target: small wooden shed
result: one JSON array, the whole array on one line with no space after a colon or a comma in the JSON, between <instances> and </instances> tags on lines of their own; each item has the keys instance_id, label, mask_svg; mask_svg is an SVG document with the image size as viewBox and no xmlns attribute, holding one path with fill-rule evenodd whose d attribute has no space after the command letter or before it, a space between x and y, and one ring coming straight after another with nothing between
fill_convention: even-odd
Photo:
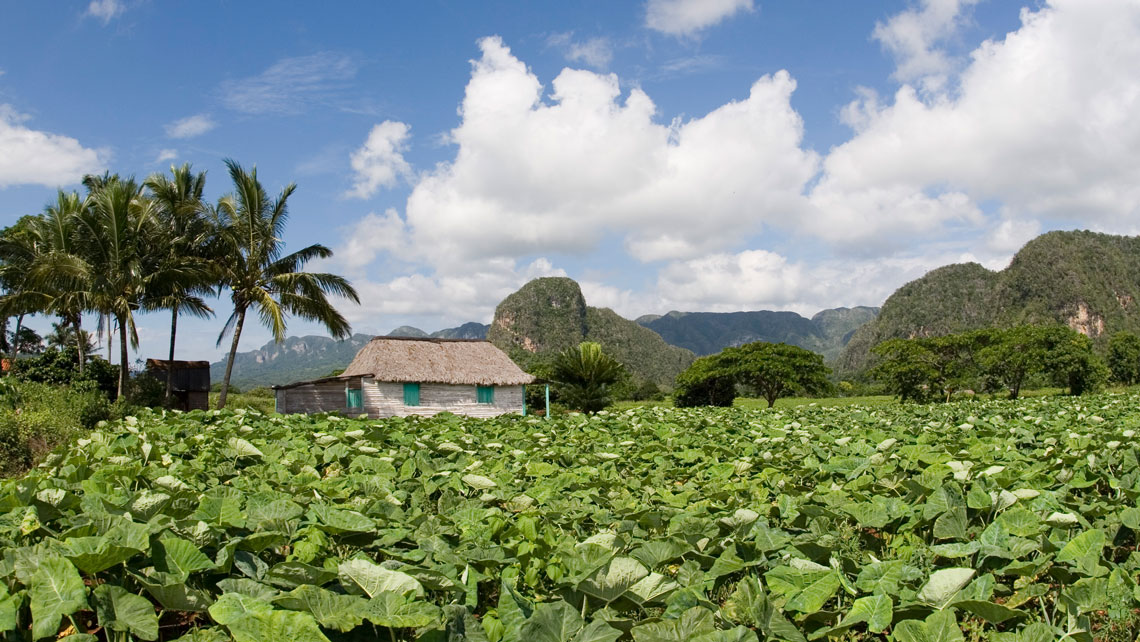
<instances>
[{"instance_id":1,"label":"small wooden shed","mask_svg":"<svg viewBox=\"0 0 1140 642\"><path fill-rule=\"evenodd\" d=\"M444 411L467 416L490 417L508 413L525 413L524 385L535 382L535 377L524 372L503 352L488 341L477 340L400 337L376 337L363 347L341 375L274 387L277 413L296 413L341 412L351 415L366 415L372 418L413 415L433 415Z\"/></svg>"},{"instance_id":2,"label":"small wooden shed","mask_svg":"<svg viewBox=\"0 0 1140 642\"><path fill-rule=\"evenodd\" d=\"M210 363L206 361L174 361L155 359L146 359L146 370L149 375L159 380L165 385L168 369L173 367L173 396L175 400L174 408L182 410L209 409L210 375Z\"/></svg>"}]
</instances>

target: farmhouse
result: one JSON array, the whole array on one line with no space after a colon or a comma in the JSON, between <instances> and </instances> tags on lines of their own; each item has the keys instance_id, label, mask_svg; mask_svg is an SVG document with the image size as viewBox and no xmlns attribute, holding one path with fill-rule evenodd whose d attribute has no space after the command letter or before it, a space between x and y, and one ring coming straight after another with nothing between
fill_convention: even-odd
<instances>
[{"instance_id":1,"label":"farmhouse","mask_svg":"<svg viewBox=\"0 0 1140 642\"><path fill-rule=\"evenodd\" d=\"M503 352L489 342L480 340L392 337L376 337L363 347L341 375L275 387L276 410L281 413L311 413L339 411L346 414L379 417L415 415L433 415L444 411L476 417L490 417L508 413L525 413L524 385L535 382L534 377L524 372Z\"/></svg>"}]
</instances>

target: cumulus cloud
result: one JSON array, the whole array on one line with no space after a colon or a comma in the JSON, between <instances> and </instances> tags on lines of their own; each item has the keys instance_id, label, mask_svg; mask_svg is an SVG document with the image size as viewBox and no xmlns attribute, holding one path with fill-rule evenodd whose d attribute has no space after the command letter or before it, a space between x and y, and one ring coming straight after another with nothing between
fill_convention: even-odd
<instances>
[{"instance_id":1,"label":"cumulus cloud","mask_svg":"<svg viewBox=\"0 0 1140 642\"><path fill-rule=\"evenodd\" d=\"M357 64L351 57L333 52L322 52L306 56L283 58L258 75L240 79L227 80L221 84L222 101L229 109L250 114L300 114L313 105L329 103L343 92L348 82L356 76Z\"/></svg>"},{"instance_id":2,"label":"cumulus cloud","mask_svg":"<svg viewBox=\"0 0 1140 642\"><path fill-rule=\"evenodd\" d=\"M648 0L646 7L646 27L672 36L690 36L727 19L740 12L753 10L753 0Z\"/></svg>"},{"instance_id":3,"label":"cumulus cloud","mask_svg":"<svg viewBox=\"0 0 1140 642\"><path fill-rule=\"evenodd\" d=\"M162 149L159 153L155 160L155 163L161 163L166 161L173 160L177 158L178 154L177 150L173 149Z\"/></svg>"},{"instance_id":4,"label":"cumulus cloud","mask_svg":"<svg viewBox=\"0 0 1140 642\"><path fill-rule=\"evenodd\" d=\"M895 58L898 64L894 77L905 82L920 81L925 88L940 89L954 66L951 57L939 45L955 34L964 20L963 12L980 0L921 0L918 7L903 11L887 20L876 25L873 35Z\"/></svg>"},{"instance_id":5,"label":"cumulus cloud","mask_svg":"<svg viewBox=\"0 0 1140 642\"><path fill-rule=\"evenodd\" d=\"M215 128L217 124L208 114L196 114L175 121L166 125L165 130L168 137L176 139L184 139L199 136Z\"/></svg>"},{"instance_id":6,"label":"cumulus cloud","mask_svg":"<svg viewBox=\"0 0 1140 642\"><path fill-rule=\"evenodd\" d=\"M84 174L101 172L106 166L108 152L83 147L76 138L30 129L25 125L28 117L17 112L10 105L0 104L0 161L0 188L22 184L37 184L51 187L78 182Z\"/></svg>"},{"instance_id":7,"label":"cumulus cloud","mask_svg":"<svg viewBox=\"0 0 1140 642\"><path fill-rule=\"evenodd\" d=\"M106 25L116 16L122 13L126 9L120 0L92 0L89 4L86 11L86 15L94 17L100 20Z\"/></svg>"},{"instance_id":8,"label":"cumulus cloud","mask_svg":"<svg viewBox=\"0 0 1140 642\"><path fill-rule=\"evenodd\" d=\"M553 34L547 38L547 45L561 50L566 60L570 62L582 63L597 69L605 69L611 61L613 56L612 46L609 40L603 37L596 37L581 41L575 40L572 32Z\"/></svg>"},{"instance_id":9,"label":"cumulus cloud","mask_svg":"<svg viewBox=\"0 0 1140 642\"><path fill-rule=\"evenodd\" d=\"M345 196L364 199L375 195L380 188L394 188L401 179L409 179L412 174L411 168L404 158L403 153L407 148L407 141L410 135L409 126L401 122L393 121L385 121L373 127L363 146L351 154L351 166L355 174L353 186Z\"/></svg>"},{"instance_id":10,"label":"cumulus cloud","mask_svg":"<svg viewBox=\"0 0 1140 642\"><path fill-rule=\"evenodd\" d=\"M946 225L963 224L974 228L984 222L976 203L994 200L1025 219L1081 222L1120 229L1140 222L1140 121L1134 117L1140 104L1140 5L1128 0L1052 0L1038 11L1021 10L1022 27L999 41L986 41L972 53L971 61L958 78L956 90L926 97L910 84L902 86L888 105L869 92L846 110L849 121L859 126L856 135L827 155L822 176L810 195L818 214L805 218L804 230L840 244L864 245L884 239L906 244L941 233Z\"/></svg>"},{"instance_id":11,"label":"cumulus cloud","mask_svg":"<svg viewBox=\"0 0 1140 642\"><path fill-rule=\"evenodd\" d=\"M353 273L358 273L384 253L399 256L406 255L408 247L407 229L403 220L395 209L390 208L382 214L370 213L350 227L344 237L345 241L335 252L335 257L339 265Z\"/></svg>"},{"instance_id":12,"label":"cumulus cloud","mask_svg":"<svg viewBox=\"0 0 1140 642\"><path fill-rule=\"evenodd\" d=\"M623 97L617 76L565 68L554 80L547 101L541 83L498 37L481 40L482 55L474 67L461 108L462 122L449 136L458 147L455 159L420 178L408 200L406 213L412 241L434 255L457 260L589 251L609 232L623 234L628 249L642 261L688 257L738 242L742 235L757 231L763 223L784 219L803 209L802 187L818 170L818 156L801 148L802 121L788 102L796 84L785 71L757 79L746 98L728 103L701 117L665 124L655 122L656 108L647 93L635 88Z\"/></svg>"}]
</instances>

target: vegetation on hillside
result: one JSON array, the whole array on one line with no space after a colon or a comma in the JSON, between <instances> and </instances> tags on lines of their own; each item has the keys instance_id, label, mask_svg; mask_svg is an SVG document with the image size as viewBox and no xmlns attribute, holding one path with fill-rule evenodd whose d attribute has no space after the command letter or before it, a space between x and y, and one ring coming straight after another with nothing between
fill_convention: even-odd
<instances>
[{"instance_id":1,"label":"vegetation on hillside","mask_svg":"<svg viewBox=\"0 0 1140 642\"><path fill-rule=\"evenodd\" d=\"M1117 236L1083 231L1045 233L1025 245L1002 272L993 272L977 264L950 265L933 271L899 288L882 306L878 319L857 330L835 364L841 376L852 376L873 365L872 348L885 340L945 335L987 328L1001 328L1019 325L1067 325L1089 336L1101 348L1109 336L1122 330L1140 334L1140 237Z\"/></svg>"}]
</instances>

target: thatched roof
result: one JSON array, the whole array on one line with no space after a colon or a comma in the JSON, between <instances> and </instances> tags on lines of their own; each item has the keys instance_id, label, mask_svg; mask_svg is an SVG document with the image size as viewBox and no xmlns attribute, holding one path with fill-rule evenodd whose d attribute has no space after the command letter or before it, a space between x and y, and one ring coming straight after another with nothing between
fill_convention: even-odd
<instances>
[{"instance_id":1,"label":"thatched roof","mask_svg":"<svg viewBox=\"0 0 1140 642\"><path fill-rule=\"evenodd\" d=\"M391 382L413 382L482 385L520 385L533 383L536 378L524 372L503 352L488 341L478 340L397 337L375 337L360 350L341 376L372 376L376 381Z\"/></svg>"}]
</instances>

